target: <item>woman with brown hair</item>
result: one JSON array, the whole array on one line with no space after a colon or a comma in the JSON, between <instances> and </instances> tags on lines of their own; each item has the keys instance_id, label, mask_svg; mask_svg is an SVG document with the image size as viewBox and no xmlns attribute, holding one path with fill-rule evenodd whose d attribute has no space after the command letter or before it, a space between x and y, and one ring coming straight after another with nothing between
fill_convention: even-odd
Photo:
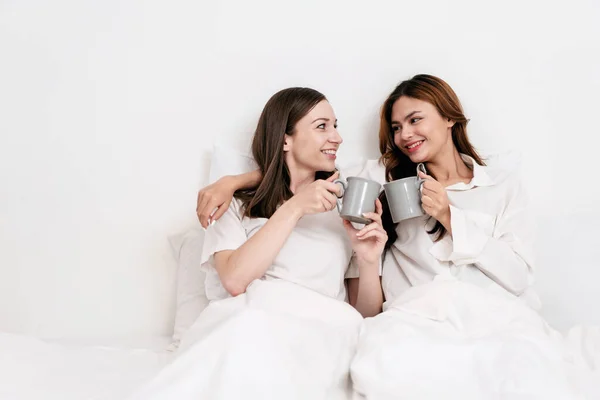
<instances>
[{"instance_id":1,"label":"woman with brown hair","mask_svg":"<svg viewBox=\"0 0 600 400\"><path fill-rule=\"evenodd\" d=\"M259 119L252 145L252 153L259 167L261 177L254 188L237 191L221 219L206 232L202 255L202 267L206 272L206 289L210 304L182 339L179 357L134 398L143 399L346 399L349 395L349 365L354 353L362 316L373 316L380 312L383 300L380 282L380 261L387 236L381 225L381 203L376 199L376 212L364 214L372 221L368 233L359 236L351 224L340 220L336 207L338 185L334 183L336 153L343 140L337 130L337 118L325 96L310 88L288 88L273 95L265 106Z\"/></svg>"},{"instance_id":2,"label":"woman with brown hair","mask_svg":"<svg viewBox=\"0 0 600 400\"><path fill-rule=\"evenodd\" d=\"M450 86L439 78L427 75L418 75L397 86L382 105L379 138L382 164L385 168L385 179L389 182L417 174L417 164L424 163L428 174L418 173L425 181L422 188L422 206L426 215L420 218L413 218L394 225L388 211L388 203L383 192L381 197L384 208L383 222L389 237L386 247L389 251L383 278L386 300L394 299L409 287L428 282L438 275L449 276L484 287L496 287L523 298L532 306L537 307L537 296L529 289L533 282L532 229L527 211L527 199L522 183L511 167L488 167L470 142L467 133L467 119L457 96Z\"/></svg>"},{"instance_id":3,"label":"woman with brown hair","mask_svg":"<svg viewBox=\"0 0 600 400\"><path fill-rule=\"evenodd\" d=\"M466 128L468 121L456 94L448 84L439 78L427 75L418 75L397 86L382 105L379 138L382 167L380 171L388 182L418 174L422 180L421 203L425 215L393 223L385 193L380 196L384 206L383 223L389 238L383 267L382 282L386 299L385 312L379 316L365 321L356 355L352 365L352 376L355 392L369 399L412 398L486 399L490 398L573 398L560 341L534 309L539 307L539 301L533 289L533 233L524 188L513 165L490 162L488 166L470 143ZM425 165L427 173L416 170L420 163Z\"/></svg>"}]
</instances>

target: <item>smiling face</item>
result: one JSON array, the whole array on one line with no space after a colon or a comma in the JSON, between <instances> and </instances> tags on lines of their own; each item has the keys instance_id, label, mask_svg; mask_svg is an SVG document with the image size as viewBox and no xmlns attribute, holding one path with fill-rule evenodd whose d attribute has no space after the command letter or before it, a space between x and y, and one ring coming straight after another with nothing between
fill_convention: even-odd
<instances>
[{"instance_id":1,"label":"smiling face","mask_svg":"<svg viewBox=\"0 0 600 400\"><path fill-rule=\"evenodd\" d=\"M431 103L406 96L402 96L393 104L391 116L391 125L394 136L394 143L413 163L428 162L435 160L438 155L453 148L452 135L452 128L454 122L442 117L436 108Z\"/></svg>"},{"instance_id":2,"label":"smiling face","mask_svg":"<svg viewBox=\"0 0 600 400\"><path fill-rule=\"evenodd\" d=\"M343 141L337 130L337 120L334 112L329 102L323 99L303 117L297 123L294 128L294 132L285 135L285 140L284 149L286 162L290 170L296 168L313 173L319 171L334 171L337 150Z\"/></svg>"}]
</instances>

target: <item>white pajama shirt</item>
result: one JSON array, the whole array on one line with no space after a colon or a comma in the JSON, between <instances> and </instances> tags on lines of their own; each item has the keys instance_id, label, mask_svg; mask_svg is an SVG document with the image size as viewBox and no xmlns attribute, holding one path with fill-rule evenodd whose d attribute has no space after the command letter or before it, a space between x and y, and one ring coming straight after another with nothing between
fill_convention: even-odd
<instances>
[{"instance_id":1,"label":"white pajama shirt","mask_svg":"<svg viewBox=\"0 0 600 400\"><path fill-rule=\"evenodd\" d=\"M431 282L436 276L453 276L462 281L512 294L520 297L534 308L539 308L539 299L531 288L533 281L533 228L527 208L527 196L517 173L505 168L480 166L470 157L462 155L463 159L473 170L473 179L468 183L459 183L446 187L450 204L452 235L447 234L436 243L433 236L427 233L435 224L435 220L427 216L418 217L400 222L396 227L398 238L384 257L382 279L386 301L392 301L409 287ZM376 161L369 161L357 175L385 183L385 168Z\"/></svg>"}]
</instances>

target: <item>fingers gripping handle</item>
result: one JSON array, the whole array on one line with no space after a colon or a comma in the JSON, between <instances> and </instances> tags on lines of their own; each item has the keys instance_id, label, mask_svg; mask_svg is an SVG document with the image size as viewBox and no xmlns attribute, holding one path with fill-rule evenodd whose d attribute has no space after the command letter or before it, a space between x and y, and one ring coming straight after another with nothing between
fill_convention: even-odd
<instances>
[{"instance_id":1,"label":"fingers gripping handle","mask_svg":"<svg viewBox=\"0 0 600 400\"><path fill-rule=\"evenodd\" d=\"M418 173L419 171L425 174L427 174L427 172L424 164L423 163L419 163L417 166L417 179L416 183L420 192L422 192L422 190L423 184L425 180L419 177Z\"/></svg>"}]
</instances>

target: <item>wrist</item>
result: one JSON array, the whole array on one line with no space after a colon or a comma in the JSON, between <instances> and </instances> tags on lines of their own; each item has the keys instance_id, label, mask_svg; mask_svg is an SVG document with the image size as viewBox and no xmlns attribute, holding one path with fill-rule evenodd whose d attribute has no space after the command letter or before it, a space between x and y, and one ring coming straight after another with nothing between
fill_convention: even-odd
<instances>
[{"instance_id":1,"label":"wrist","mask_svg":"<svg viewBox=\"0 0 600 400\"><path fill-rule=\"evenodd\" d=\"M301 207L299 207L296 203L293 198L287 201L279 207L278 211L284 212L287 216L288 215L296 221L298 221L304 214L304 212Z\"/></svg>"},{"instance_id":2,"label":"wrist","mask_svg":"<svg viewBox=\"0 0 600 400\"><path fill-rule=\"evenodd\" d=\"M448 207L447 212L444 213L439 222L440 222L449 233L451 233L451 212L450 207Z\"/></svg>"},{"instance_id":3,"label":"wrist","mask_svg":"<svg viewBox=\"0 0 600 400\"><path fill-rule=\"evenodd\" d=\"M379 271L379 266L380 256L376 257L375 259L367 258L361 256L357 254L355 254L355 262L359 269L360 270L374 270Z\"/></svg>"}]
</instances>

